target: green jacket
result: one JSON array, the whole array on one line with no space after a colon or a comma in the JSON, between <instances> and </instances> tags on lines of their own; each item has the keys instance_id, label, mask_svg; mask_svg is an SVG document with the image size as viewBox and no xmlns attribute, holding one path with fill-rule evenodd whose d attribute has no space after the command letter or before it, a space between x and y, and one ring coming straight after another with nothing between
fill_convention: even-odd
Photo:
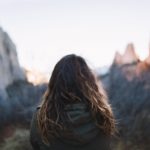
<instances>
[{"instance_id":1,"label":"green jacket","mask_svg":"<svg viewBox=\"0 0 150 150\"><path fill-rule=\"evenodd\" d=\"M38 109L37 110L33 116L33 118L31 124L30 137L30 141L34 150L111 150L110 145L110 137L106 136L96 125L94 120L90 112L86 106L87 105L79 103L77 104L67 105L65 109L69 118L68 122L72 124L71 126L71 130L74 135L76 135L71 138L67 138L65 135L65 132L61 134L61 137L56 139L55 140L50 146L45 145L42 141L37 125L37 120L36 116Z\"/></svg>"}]
</instances>

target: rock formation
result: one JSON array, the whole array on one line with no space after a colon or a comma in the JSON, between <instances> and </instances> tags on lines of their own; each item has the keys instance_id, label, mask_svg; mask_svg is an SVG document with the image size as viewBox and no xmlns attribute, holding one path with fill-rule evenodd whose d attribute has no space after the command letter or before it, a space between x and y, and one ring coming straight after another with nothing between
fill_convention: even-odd
<instances>
[{"instance_id":1,"label":"rock formation","mask_svg":"<svg viewBox=\"0 0 150 150\"><path fill-rule=\"evenodd\" d=\"M32 116L34 110L38 104L45 90L46 90L47 84L41 84L36 86L29 82L28 83L27 76L25 70L22 69L19 64L15 45L14 44L11 40L7 33L5 32L0 28L0 136L2 132L3 131L7 131L12 127L17 124L22 125L27 125L29 126ZM37 73L36 76L31 73L29 73L31 77L32 76L37 78ZM42 79L44 80L43 76L41 75L40 82Z\"/></svg>"},{"instance_id":2,"label":"rock formation","mask_svg":"<svg viewBox=\"0 0 150 150\"><path fill-rule=\"evenodd\" d=\"M149 54L147 58L146 57L145 61L149 66L150 64L150 43L149 45Z\"/></svg>"},{"instance_id":3,"label":"rock formation","mask_svg":"<svg viewBox=\"0 0 150 150\"><path fill-rule=\"evenodd\" d=\"M108 92L110 102L113 107L114 112L118 122L118 127L121 139L121 143L118 144L120 149L136 150L138 149L142 150L146 150L150 149L149 140L150 142L150 128L149 130L150 122L149 118L150 114L150 91L149 93L150 87L150 55L143 61L139 60L136 54L132 45L128 45L125 53L121 56L120 54L116 53L114 61L110 69L109 74L101 76L99 77L105 85L107 83L106 89ZM118 149L116 146L114 149Z\"/></svg>"},{"instance_id":4,"label":"rock formation","mask_svg":"<svg viewBox=\"0 0 150 150\"><path fill-rule=\"evenodd\" d=\"M116 64L122 64L122 56L118 51L115 53L114 62Z\"/></svg>"},{"instance_id":5,"label":"rock formation","mask_svg":"<svg viewBox=\"0 0 150 150\"><path fill-rule=\"evenodd\" d=\"M109 86L106 87L109 89L107 89L110 101L113 107L114 112L117 119L119 132L120 132L120 136L122 140L123 147L125 147L121 149L137 150L136 149L146 150L150 149L149 140L150 142L150 128L149 130L150 121L149 117L150 113L150 100L149 102L150 96L150 68L142 72L137 76L136 70L132 68L136 68L137 64L132 64L130 65L125 65L121 67L115 66L112 67L108 77L106 78L109 78ZM124 73L124 71L125 70L128 72ZM140 64L142 64L141 61Z\"/></svg>"},{"instance_id":6,"label":"rock formation","mask_svg":"<svg viewBox=\"0 0 150 150\"><path fill-rule=\"evenodd\" d=\"M22 68L20 67L17 56L16 48L14 44L11 40L7 33L5 32L0 28L0 89L2 90L6 88L6 86L12 83L17 80L25 80L25 75Z\"/></svg>"},{"instance_id":7,"label":"rock formation","mask_svg":"<svg viewBox=\"0 0 150 150\"><path fill-rule=\"evenodd\" d=\"M116 52L114 60L114 63L118 65L129 64L136 62L140 61L139 60L139 58L135 52L134 45L131 43L127 45L126 49L124 54L122 55L118 52Z\"/></svg>"}]
</instances>

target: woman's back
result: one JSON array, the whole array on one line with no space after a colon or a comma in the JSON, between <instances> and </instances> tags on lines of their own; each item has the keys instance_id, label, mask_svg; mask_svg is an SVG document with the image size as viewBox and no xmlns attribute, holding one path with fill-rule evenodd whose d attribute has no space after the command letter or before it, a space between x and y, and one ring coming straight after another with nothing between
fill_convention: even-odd
<instances>
[{"instance_id":1,"label":"woman's back","mask_svg":"<svg viewBox=\"0 0 150 150\"><path fill-rule=\"evenodd\" d=\"M74 149L78 150L82 149L91 150L109 150L110 144L110 138L113 134L115 130L115 122L111 108L107 100L107 97L101 85L99 87L95 77L83 58L79 56L73 55L67 55L60 60L56 65L53 71L49 82L48 87L43 97L41 107L38 108L33 118L31 126L31 134L30 139L34 149L36 150L40 149L41 150L65 150L69 149L74 150Z\"/></svg>"},{"instance_id":2,"label":"woman's back","mask_svg":"<svg viewBox=\"0 0 150 150\"><path fill-rule=\"evenodd\" d=\"M32 121L31 128L30 140L35 150L110 150L110 145L111 139L110 141L110 136L108 136L101 130L97 127L95 122L90 112L84 103L78 103L77 104L67 105L66 109L65 110L70 118L66 124L70 124L70 128L69 126L68 129L72 134L68 137L67 133L64 133L67 131L60 133L60 137L58 137L52 142L50 146L48 146L43 143L38 130L37 117L36 117L40 107L38 107L36 112L35 113Z\"/></svg>"}]
</instances>

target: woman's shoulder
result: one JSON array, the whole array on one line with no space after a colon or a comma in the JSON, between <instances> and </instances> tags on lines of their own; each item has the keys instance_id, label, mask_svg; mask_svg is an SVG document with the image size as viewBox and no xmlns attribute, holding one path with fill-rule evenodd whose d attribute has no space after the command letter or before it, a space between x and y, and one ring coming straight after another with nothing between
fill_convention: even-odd
<instances>
[{"instance_id":1,"label":"woman's shoulder","mask_svg":"<svg viewBox=\"0 0 150 150\"><path fill-rule=\"evenodd\" d=\"M36 108L33 113L31 122L30 127L30 138L32 138L33 139L37 137L38 130L37 132L38 124L37 117L37 113L40 108L39 106L37 107Z\"/></svg>"},{"instance_id":2,"label":"woman's shoulder","mask_svg":"<svg viewBox=\"0 0 150 150\"><path fill-rule=\"evenodd\" d=\"M48 145L43 144L40 133L38 127L38 121L37 116L38 112L41 107L42 106L37 106L33 114L30 127L30 142L34 150L45 149L43 150L50 149L46 146Z\"/></svg>"},{"instance_id":3,"label":"woman's shoulder","mask_svg":"<svg viewBox=\"0 0 150 150\"><path fill-rule=\"evenodd\" d=\"M31 125L29 126L31 126L30 130L37 130L38 128L38 118L37 117L39 109L40 111L41 105L40 105L36 107L33 113L31 121Z\"/></svg>"}]
</instances>

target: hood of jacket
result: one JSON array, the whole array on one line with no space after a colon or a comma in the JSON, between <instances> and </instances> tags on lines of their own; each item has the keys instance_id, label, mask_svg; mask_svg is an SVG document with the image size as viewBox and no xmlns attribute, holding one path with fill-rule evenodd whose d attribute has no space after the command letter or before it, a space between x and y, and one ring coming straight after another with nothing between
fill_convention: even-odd
<instances>
[{"instance_id":1,"label":"hood of jacket","mask_svg":"<svg viewBox=\"0 0 150 150\"><path fill-rule=\"evenodd\" d=\"M69 132L65 133L65 131L61 133L60 139L64 142L69 144L78 145L86 144L87 143L94 139L98 134L100 131L100 129L96 126L96 122L95 122L87 105L82 103L78 103L76 104L72 104L66 105L65 110L66 113L68 118L69 119L65 120L67 124L69 124L69 127L68 125L67 129ZM66 134L69 133L70 135Z\"/></svg>"}]
</instances>

